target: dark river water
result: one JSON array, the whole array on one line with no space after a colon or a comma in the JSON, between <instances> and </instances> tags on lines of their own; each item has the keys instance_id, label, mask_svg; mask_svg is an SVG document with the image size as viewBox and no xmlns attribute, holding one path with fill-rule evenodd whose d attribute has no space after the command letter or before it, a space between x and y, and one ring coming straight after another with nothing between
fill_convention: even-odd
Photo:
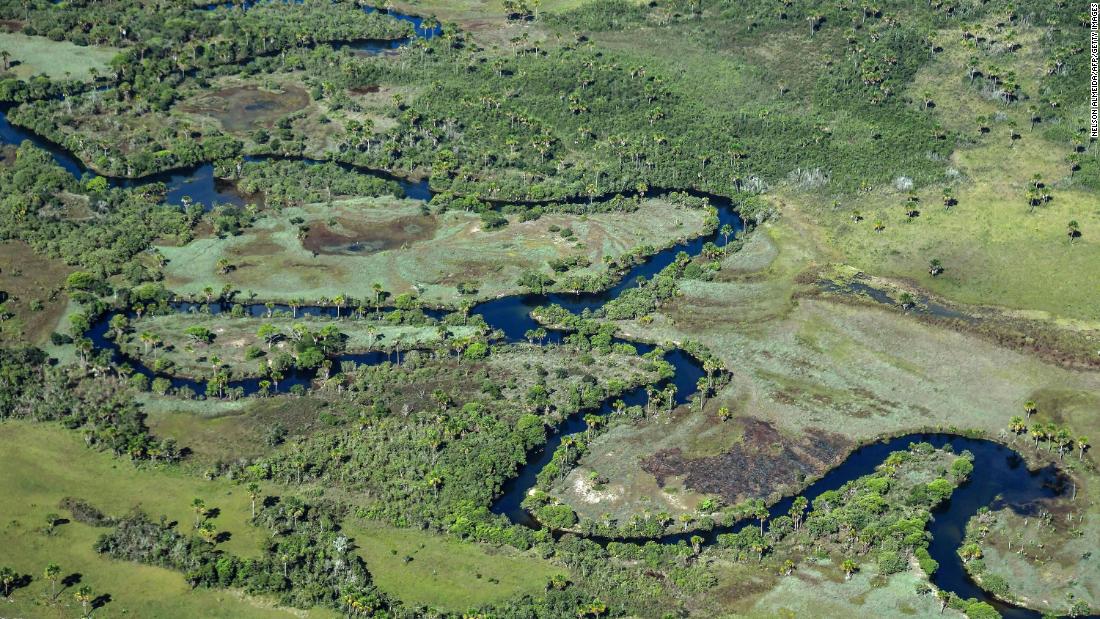
<instances>
[{"instance_id":1,"label":"dark river water","mask_svg":"<svg viewBox=\"0 0 1100 619\"><path fill-rule=\"evenodd\" d=\"M941 565L932 580L938 586L966 598L976 598L993 604L1005 617L1025 619L1040 617L1039 613L1001 603L984 593L968 576L957 553L967 522L982 506L1003 507L1030 514L1042 502L1060 496L1066 484L1053 466L1030 472L1017 452L992 441L942 434L912 434L858 448L847 459L801 493L811 500L852 480L871 473L892 451L906 449L911 442L926 441L938 447L950 444L957 451L968 450L976 456L973 476L936 512L929 528L933 540L928 551ZM600 293L569 294L563 293L513 295L477 304L470 312L482 316L491 329L501 330L507 342L525 342L525 332L539 326L530 313L535 309L556 303L574 313L598 309L641 279L647 280L672 263L680 252L698 256L706 242L724 245L723 236L713 232L658 252L630 269L616 285ZM506 483L491 510L523 526L540 526L520 505L563 438L587 430L583 413L569 416L550 436L545 446L531 453L517 475ZM169 203L180 203L184 196L209 208L216 204L244 204L232 184L216 180L211 163L186 170L167 172L140 179L109 179L114 186L128 187L155 182L165 183ZM6 107L0 106L0 142L14 146L26 140L51 153L57 164L78 178L90 171L82 163L59 146L7 122ZM704 372L699 361L679 349L665 352L664 357L675 369L675 376L664 382L676 384L676 403L683 404L694 393ZM138 372L151 377L156 375L138 360L121 356L116 343L108 337L110 312L95 322L88 335L97 347L110 351L116 361L128 363ZM695 196L706 196L718 208L719 226L729 223L739 231L744 227L730 198L688 191ZM430 201L432 194L427 181L409 181L380 171L360 171L398 180L407 198ZM397 361L398 355L390 350L338 355L334 360L370 364ZM397 48L408 41L384 42L371 41L345 44L369 54ZM311 372L291 372L278 384L281 392L297 384L309 387L316 375ZM420 17L389 12L392 16L412 23L418 37L429 38L440 34L440 27L424 28ZM175 388L188 387L200 395L206 390L203 382L179 377L168 377ZM644 404L647 396L643 387L624 394L621 399L629 405ZM297 307L297 315L336 315L335 307ZM709 545L720 534L754 524L750 522L700 533ZM242 387L246 394L258 392L260 378L231 381L230 387ZM671 534L658 540L663 543L687 543L693 532ZM771 513L776 516L786 513L794 497L789 497L772 506ZM246 311L255 316L265 316L269 310L263 303L245 305ZM655 347L645 342L629 341L643 355ZM560 343L563 333L550 329L546 344ZM182 302L174 303L176 311L197 311L197 305ZM599 413L610 413L612 401L604 402ZM445 312L428 309L429 316L440 319ZM212 312L224 311L226 307L215 303L208 308ZM289 306L275 305L274 310L290 312ZM643 543L648 540L619 540Z\"/></svg>"}]
</instances>

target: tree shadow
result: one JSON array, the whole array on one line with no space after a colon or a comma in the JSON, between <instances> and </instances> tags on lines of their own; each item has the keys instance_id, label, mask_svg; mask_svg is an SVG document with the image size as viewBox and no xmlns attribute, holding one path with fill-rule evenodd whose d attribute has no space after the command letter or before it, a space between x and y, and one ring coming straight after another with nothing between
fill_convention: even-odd
<instances>
[{"instance_id":1,"label":"tree shadow","mask_svg":"<svg viewBox=\"0 0 1100 619\"><path fill-rule=\"evenodd\" d=\"M64 588L72 587L81 583L83 578L82 574L77 572L70 574L64 578L60 581Z\"/></svg>"},{"instance_id":2,"label":"tree shadow","mask_svg":"<svg viewBox=\"0 0 1100 619\"><path fill-rule=\"evenodd\" d=\"M22 574L14 578L8 586L8 593L10 594L19 589L29 586L32 581L30 574Z\"/></svg>"},{"instance_id":3,"label":"tree shadow","mask_svg":"<svg viewBox=\"0 0 1100 619\"><path fill-rule=\"evenodd\" d=\"M102 594L97 597L91 602L91 606L94 610L102 607L111 602L112 598L110 594Z\"/></svg>"}]
</instances>

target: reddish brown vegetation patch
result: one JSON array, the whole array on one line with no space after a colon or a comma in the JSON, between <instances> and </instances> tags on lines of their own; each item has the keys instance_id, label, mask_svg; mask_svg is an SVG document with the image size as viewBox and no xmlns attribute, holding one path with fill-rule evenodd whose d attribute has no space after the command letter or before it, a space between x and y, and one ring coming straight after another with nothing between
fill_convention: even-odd
<instances>
[{"instance_id":1,"label":"reddish brown vegetation patch","mask_svg":"<svg viewBox=\"0 0 1100 619\"><path fill-rule=\"evenodd\" d=\"M18 32L22 30L23 26L22 22L18 20L8 19L10 20L0 20L0 31L14 32Z\"/></svg>"},{"instance_id":2,"label":"reddish brown vegetation patch","mask_svg":"<svg viewBox=\"0 0 1100 619\"><path fill-rule=\"evenodd\" d=\"M794 442L780 434L771 423L750 418L743 420L743 440L724 454L693 459L686 458L680 448L663 450L642 461L642 468L653 475L662 486L666 477L683 477L685 486L696 492L721 495L730 504L749 497L764 497L784 485L797 484L807 477L821 474L851 449L851 441L836 433L813 429L801 440Z\"/></svg>"},{"instance_id":3,"label":"reddish brown vegetation patch","mask_svg":"<svg viewBox=\"0 0 1100 619\"><path fill-rule=\"evenodd\" d=\"M434 237L438 224L434 216L428 215L412 215L378 224L340 219L338 221L343 231L335 231L322 222L310 224L310 230L303 242L304 248L317 254L331 255L364 254L398 248Z\"/></svg>"},{"instance_id":4,"label":"reddish brown vegetation patch","mask_svg":"<svg viewBox=\"0 0 1100 619\"><path fill-rule=\"evenodd\" d=\"M245 132L261 126L270 128L278 118L307 106L310 102L310 95L303 89L293 85L286 85L281 93L272 92L250 85L228 87L211 93L198 99L181 105L180 110L187 112L207 115L217 119L226 131Z\"/></svg>"}]
</instances>

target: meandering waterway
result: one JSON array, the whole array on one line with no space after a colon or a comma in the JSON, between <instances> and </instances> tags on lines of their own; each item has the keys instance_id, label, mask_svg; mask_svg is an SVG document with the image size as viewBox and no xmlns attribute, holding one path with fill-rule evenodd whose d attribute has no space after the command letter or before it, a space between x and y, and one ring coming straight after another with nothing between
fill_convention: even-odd
<instances>
[{"instance_id":1,"label":"meandering waterway","mask_svg":"<svg viewBox=\"0 0 1100 619\"><path fill-rule=\"evenodd\" d=\"M957 451L968 450L975 455L974 476L957 490L947 504L936 511L929 529L933 537L929 552L941 565L932 579L936 585L966 598L976 598L993 604L1006 618L1033 619L1040 616L1037 612L1001 603L985 593L969 577L957 552L968 521L981 507L1007 507L1027 514L1062 494L1065 483L1053 466L1030 472L1019 453L992 441L944 434L911 434L859 448L801 494L811 500L871 472L893 451L907 448L911 442L924 441L940 447L950 444ZM508 343L526 341L526 331L540 327L531 312L554 303L574 313L597 310L628 288L649 279L673 262L680 251L696 257L708 242L723 247L725 238L716 231L660 251L628 270L616 285L600 293L561 293L513 295L480 303L470 311L483 317L490 328L501 332ZM156 182L165 183L169 203L180 203L184 197L206 206L245 203L232 184L216 179L212 163L186 170L167 172L139 179L110 179L113 186L130 187ZM504 487L492 510L523 526L540 526L520 505L563 438L588 429L582 413L569 416L554 432L543 447L529 455L526 463ZM50 153L59 165L78 178L89 172L85 165L57 145L6 121L6 107L0 107L0 144L17 145L26 139ZM665 351L664 358L673 366L676 375L664 382L676 385L676 403L687 402L704 372L698 360L679 350ZM110 311L93 324L88 335L96 347L110 351L115 362L124 362L149 378L157 375L138 360L125 357L109 336ZM397 361L404 352L374 351L337 355L333 361L368 365ZM718 210L719 225L729 224L740 230L744 227L730 198L690 191L692 195L707 197ZM700 534L708 545L719 535L752 523L741 523L704 532L675 533L658 539L662 543L687 543L692 534ZM430 201L432 194L427 181L409 181L380 172L376 173L400 182L407 198ZM418 37L429 38L440 34L440 27L424 28L421 18L389 11L392 16L412 23ZM309 386L317 376L312 372L292 372L279 384L280 392L298 384ZM266 316L270 311L291 312L290 306L255 303L243 305L251 316ZM203 393L206 386L199 380L169 376L173 386ZM336 307L308 306L294 309L298 315L336 315ZM407 41L359 44L365 52L380 52L398 47ZM645 388L636 388L618 398L630 405L645 403ZM260 377L230 382L250 395L260 389ZM770 507L772 516L784 515L791 506L792 496ZM174 302L175 311L197 311L198 305L188 302ZM656 348L650 343L629 341L642 355ZM545 344L559 344L563 333L551 330ZM228 306L214 302L205 311L224 312ZM443 318L443 310L426 310L430 318ZM601 406L602 415L611 412L611 399Z\"/></svg>"}]
</instances>

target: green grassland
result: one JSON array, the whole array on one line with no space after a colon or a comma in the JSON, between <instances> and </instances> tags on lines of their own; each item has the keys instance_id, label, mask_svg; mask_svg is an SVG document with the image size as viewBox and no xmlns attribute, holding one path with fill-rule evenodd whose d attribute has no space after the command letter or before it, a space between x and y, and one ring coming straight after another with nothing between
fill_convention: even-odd
<instances>
[{"instance_id":1,"label":"green grassland","mask_svg":"<svg viewBox=\"0 0 1100 619\"><path fill-rule=\"evenodd\" d=\"M108 63L120 50L110 47L88 46L79 46L67 41L54 41L45 37L24 35L20 33L0 31L0 50L8 51L12 65L10 71L16 78L25 79L35 75L44 74L53 79L88 79L93 69L103 76L108 72Z\"/></svg>"},{"instance_id":2,"label":"green grassland","mask_svg":"<svg viewBox=\"0 0 1100 619\"><path fill-rule=\"evenodd\" d=\"M141 616L263 617L301 615L302 611L280 609L263 600L250 598L236 591L191 590L181 574L160 568L110 560L97 554L92 546L102 531L77 521L59 525L51 536L43 532L48 512L69 518L57 505L65 496L87 500L110 516L120 516L138 507L155 519L162 514L186 527L195 519L189 504L194 497L204 498L207 505L221 509L215 522L219 530L231 532L231 538L221 545L225 550L247 556L257 555L265 533L246 523L251 513L246 493L224 481L206 482L164 470L135 468L132 464L89 449L77 435L56 427L7 420L0 428L0 517L0 542L5 550L3 563L34 579L29 587L14 592L14 605L5 604L5 612L14 612L15 616L70 617L79 612L69 589L61 592L57 606L46 603L51 587L40 576L47 562L57 562L65 574L81 574L81 584L88 584L99 594L109 594L112 600L95 614L99 617ZM309 611L308 616L329 616L323 611Z\"/></svg>"},{"instance_id":3,"label":"green grassland","mask_svg":"<svg viewBox=\"0 0 1100 619\"><path fill-rule=\"evenodd\" d=\"M331 325L345 336L345 351L362 352L373 350L391 350L398 346L405 350L440 342L441 335L438 327L394 325L374 319L353 319L337 320L303 316L297 319L283 318L234 318L227 315L172 314L144 318L133 322L131 331L124 337L123 350L151 365L155 358L172 363L172 374L195 377L209 375L211 368L211 359L218 357L221 367L229 367L235 376L256 375L258 362L282 351L292 351L294 344L289 338L292 327L300 326L314 333ZM476 327L459 326L445 327L448 337L462 339L477 334ZM270 346L257 333L265 323L274 326L283 336ZM209 343L190 341L186 330L193 327L204 328L214 335ZM151 350L143 345L139 336L145 333L155 334L167 345ZM245 353L254 348L261 352L256 359L249 359Z\"/></svg>"},{"instance_id":4,"label":"green grassland","mask_svg":"<svg viewBox=\"0 0 1100 619\"><path fill-rule=\"evenodd\" d=\"M1008 106L988 97L966 77L966 64L973 51L964 45L960 30L945 30L937 36L944 49L919 71L907 94L917 108L926 98L934 101L936 107L923 111L945 127L975 142L956 151L950 160L949 174L940 183L917 191L919 216L908 222L903 207L908 194L892 187L876 189L833 205L833 198L782 191L774 199L786 209L803 211L819 223L837 261L845 261L869 272L915 281L932 291L965 303L996 305L1038 315L1096 323L1100 318L1097 288L1083 285L1080 275L1100 269L1100 209L1097 195L1078 184L1067 162L1073 143L1065 137L1073 128L1029 122L1029 107L1036 104L1022 101ZM1023 93L1037 100L1046 66L1037 48L1038 29L1021 27L1018 35L1021 51L994 59L1017 74ZM1038 174L1054 198L1030 212L1025 196L1027 184ZM942 260L947 271L940 277L928 277L928 262L934 258ZM943 207L942 188L951 187L958 204L948 210ZM1073 219L1080 225L1081 237L1071 241L1066 226ZM978 134L978 117L986 117L989 133ZM875 231L875 222L883 222L885 230ZM862 215L862 221L851 220L855 211Z\"/></svg>"},{"instance_id":5,"label":"green grassland","mask_svg":"<svg viewBox=\"0 0 1100 619\"><path fill-rule=\"evenodd\" d=\"M377 585L384 591L410 605L422 605L449 611L459 612L525 594L539 594L552 575L567 572L547 561L518 553L505 548L494 549L421 530L401 529L375 522L350 522L344 528L354 539Z\"/></svg>"},{"instance_id":6,"label":"green grassland","mask_svg":"<svg viewBox=\"0 0 1100 619\"><path fill-rule=\"evenodd\" d=\"M939 604L932 594L918 596L913 593L919 584L927 580L915 570L883 577L869 570L856 573L849 582L835 574L835 567L822 568L812 563L788 576L780 577L771 589L753 598L752 606L738 615L753 618L815 616L841 617L845 616L942 617ZM736 587L737 583L723 582L718 587Z\"/></svg>"},{"instance_id":7,"label":"green grassland","mask_svg":"<svg viewBox=\"0 0 1100 619\"><path fill-rule=\"evenodd\" d=\"M602 255L618 256L640 245L663 246L701 233L704 211L674 208L659 200L646 201L637 212L596 214L585 217L546 215L535 221L523 223L516 221L501 229L483 231L481 219L471 213L450 211L439 215L423 215L417 203L381 198L350 200L285 209L258 221L240 237L198 239L185 246L159 248L168 259L165 284L177 292L198 296L208 285L219 290L224 284L272 300L332 298L342 294L361 299L373 297L372 284L379 283L393 295L419 290L422 302L456 306L460 298L456 285L467 282L476 283L478 300L521 291L515 281L529 268L549 272L547 260L575 256L587 257L593 266L574 272L598 272L603 269ZM303 245L313 242L309 236L299 241L297 228L288 221L300 216L310 228L309 235L326 235L332 242L315 255ZM389 243L396 239L406 239L400 246L378 250L349 251L345 248L355 240L364 244ZM220 273L216 263L225 257L235 268L226 274ZM573 230L573 241L550 231L551 226Z\"/></svg>"},{"instance_id":8,"label":"green grassland","mask_svg":"<svg viewBox=\"0 0 1100 619\"><path fill-rule=\"evenodd\" d=\"M1008 585L1008 596L1030 607L1057 613L1065 612L1073 600L1081 600L1095 608L1100 597L1100 563L1091 556L1086 556L1093 545L1081 541L1097 539L1098 527L1096 517L1081 523L1076 504L1069 508L1059 506L1032 514L1020 514L1004 509L980 515L971 522L967 532L967 540L977 543L981 547L984 569L978 578L988 586L988 576L1001 577ZM1095 509L1087 497L1079 497L1078 501Z\"/></svg>"}]
</instances>

